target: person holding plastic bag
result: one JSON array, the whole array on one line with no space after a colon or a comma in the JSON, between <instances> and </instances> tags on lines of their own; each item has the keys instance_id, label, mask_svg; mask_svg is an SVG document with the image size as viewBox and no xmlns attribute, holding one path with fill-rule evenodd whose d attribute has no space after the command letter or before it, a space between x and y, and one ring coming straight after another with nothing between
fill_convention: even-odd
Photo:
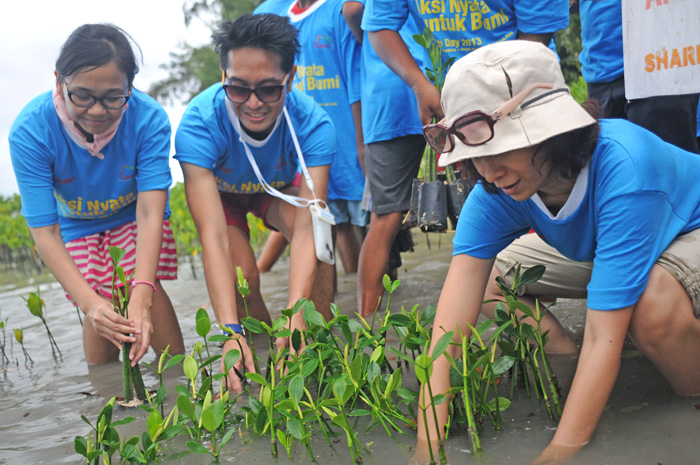
<instances>
[{"instance_id":1,"label":"person holding plastic bag","mask_svg":"<svg viewBox=\"0 0 700 465\"><path fill-rule=\"evenodd\" d=\"M332 298L332 269L333 255L330 228L333 221L326 204L329 169L335 153L336 142L334 128L328 116L313 100L291 87L295 72L294 60L299 51L297 32L287 18L269 14L241 16L233 22L223 22L213 36L222 71L222 83L211 86L193 99L186 110L178 127L175 142L175 157L182 166L187 199L202 245L205 276L210 298L219 324L225 325L234 333L244 333L240 321L247 313L236 287L236 267L241 267L252 292L245 298L251 316L269 323L271 318L260 293L260 279L249 237L247 213L260 217L268 228L281 231L291 243L288 309L301 298L309 298L324 316L330 317L330 302ZM245 337L224 343L223 352L241 347L243 354L235 366L240 374L244 362L248 371L254 371L254 364ZM241 391L241 380L233 368L227 377L229 387L236 391ZM303 315L299 311L291 321L291 329L304 329ZM287 339L279 339L278 346L288 345Z\"/></svg>"},{"instance_id":2,"label":"person holding plastic bag","mask_svg":"<svg viewBox=\"0 0 700 465\"><path fill-rule=\"evenodd\" d=\"M665 142L651 132L624 120L597 120L569 95L556 55L539 43L512 41L485 46L456 61L447 75L442 97L445 120L423 128L427 141L442 154L441 164L461 160L480 180L466 201L455 235L453 257L438 304L432 339L433 344L446 332L470 334L466 322L475 325L484 300L499 296L495 281L497 275L509 280L519 264L523 271L540 263L547 267L542 279L524 290L523 300L532 303L534 298L586 297L588 310L578 364L555 436L534 463L564 462L591 441L619 371L624 340L628 334L636 346L658 368L678 394L688 396L700 395L700 292L700 191L696 187L700 161L697 156ZM560 352L576 352L576 347L551 312L547 312L542 330ZM443 432L448 415L446 402L436 406L439 424L418 422L419 445ZM449 363L444 356L436 359L430 380L433 396L449 390ZM484 305L485 314L493 313L493 303Z\"/></svg>"}]
</instances>

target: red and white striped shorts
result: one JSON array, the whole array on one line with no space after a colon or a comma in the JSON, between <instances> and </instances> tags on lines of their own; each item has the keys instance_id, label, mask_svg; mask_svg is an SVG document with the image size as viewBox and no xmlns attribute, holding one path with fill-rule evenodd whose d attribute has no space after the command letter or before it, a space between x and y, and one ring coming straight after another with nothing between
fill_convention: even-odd
<instances>
[{"instance_id":1,"label":"red and white striped shorts","mask_svg":"<svg viewBox=\"0 0 700 465\"><path fill-rule=\"evenodd\" d=\"M123 259L117 264L123 268L127 278L134 271L136 262L137 225L135 220L103 232L82 237L64 244L83 276L91 287L106 296L111 297L112 289L113 264L109 252L110 245L122 248L126 252ZM162 244L158 267L156 273L156 280L173 280L177 278L177 252L172 230L168 220L164 220ZM72 300L67 293L68 300ZM118 283L119 288L122 283Z\"/></svg>"}]
</instances>

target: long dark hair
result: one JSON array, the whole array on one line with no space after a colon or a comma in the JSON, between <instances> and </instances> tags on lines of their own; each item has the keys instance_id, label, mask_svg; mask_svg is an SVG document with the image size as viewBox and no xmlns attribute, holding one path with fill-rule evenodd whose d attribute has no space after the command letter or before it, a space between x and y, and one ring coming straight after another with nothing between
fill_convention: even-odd
<instances>
[{"instance_id":1,"label":"long dark hair","mask_svg":"<svg viewBox=\"0 0 700 465\"><path fill-rule=\"evenodd\" d=\"M562 177L569 180L575 181L581 171L590 160L596 148L600 129L598 122L600 108L596 100L588 100L582 106L596 121L596 123L582 128L571 131L549 138L542 143L542 148L533 153L532 164L539 170L545 163L549 162L553 173L557 173ZM493 184L488 182L478 173L471 159L461 161L461 169L466 171L466 177L469 183L473 185L481 181L486 191L493 194L498 193L499 189ZM540 153L535 161L536 152Z\"/></svg>"},{"instance_id":2,"label":"long dark hair","mask_svg":"<svg viewBox=\"0 0 700 465\"><path fill-rule=\"evenodd\" d=\"M114 61L119 69L126 75L129 87L131 87L135 76L139 70L136 56L132 47L132 42L138 50L140 58L141 52L139 47L127 33L117 26L110 24L85 24L73 31L61 48L55 67L60 77L64 79L80 72L94 69Z\"/></svg>"}]
</instances>

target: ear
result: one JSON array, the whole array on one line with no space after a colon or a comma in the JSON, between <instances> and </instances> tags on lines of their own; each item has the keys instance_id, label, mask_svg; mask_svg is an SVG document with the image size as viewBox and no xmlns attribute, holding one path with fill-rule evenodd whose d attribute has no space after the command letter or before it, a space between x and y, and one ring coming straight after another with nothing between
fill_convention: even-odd
<instances>
[{"instance_id":1,"label":"ear","mask_svg":"<svg viewBox=\"0 0 700 465\"><path fill-rule=\"evenodd\" d=\"M63 94L63 83L61 78L60 77L58 72L54 70L54 74L56 79L56 89L59 94Z\"/></svg>"},{"instance_id":2,"label":"ear","mask_svg":"<svg viewBox=\"0 0 700 465\"><path fill-rule=\"evenodd\" d=\"M287 82L287 92L290 92L292 89L292 85L297 69L297 65L293 65L292 69L290 70L289 75Z\"/></svg>"}]
</instances>

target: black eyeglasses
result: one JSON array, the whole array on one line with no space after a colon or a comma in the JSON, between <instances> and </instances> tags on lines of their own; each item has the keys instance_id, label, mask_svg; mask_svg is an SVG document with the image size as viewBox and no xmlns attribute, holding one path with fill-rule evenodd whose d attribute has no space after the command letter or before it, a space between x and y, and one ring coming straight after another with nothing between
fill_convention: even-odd
<instances>
[{"instance_id":1,"label":"black eyeglasses","mask_svg":"<svg viewBox=\"0 0 700 465\"><path fill-rule=\"evenodd\" d=\"M131 95L121 95L98 97L86 93L69 91L70 90L64 82L69 100L75 105L82 108L89 108L98 102L102 104L104 108L111 110L116 110L122 108L128 101Z\"/></svg>"},{"instance_id":2,"label":"black eyeglasses","mask_svg":"<svg viewBox=\"0 0 700 465\"><path fill-rule=\"evenodd\" d=\"M274 85L262 86L255 88L251 88L237 85L227 84L225 72L222 72L222 85L228 99L235 103L243 103L247 101L251 94L255 94L258 100L264 103L273 103L279 101L290 73L286 74L281 85Z\"/></svg>"},{"instance_id":3,"label":"black eyeglasses","mask_svg":"<svg viewBox=\"0 0 700 465\"><path fill-rule=\"evenodd\" d=\"M449 129L443 125L444 119L438 123L424 126L423 133L427 142L436 152L445 153L452 151L455 146L453 135L466 145L473 146L483 145L494 137L494 126L499 120L512 112L533 91L538 88L551 89L554 85L543 83L535 83L525 89L492 113L488 114L480 110L469 112L457 118Z\"/></svg>"}]
</instances>

